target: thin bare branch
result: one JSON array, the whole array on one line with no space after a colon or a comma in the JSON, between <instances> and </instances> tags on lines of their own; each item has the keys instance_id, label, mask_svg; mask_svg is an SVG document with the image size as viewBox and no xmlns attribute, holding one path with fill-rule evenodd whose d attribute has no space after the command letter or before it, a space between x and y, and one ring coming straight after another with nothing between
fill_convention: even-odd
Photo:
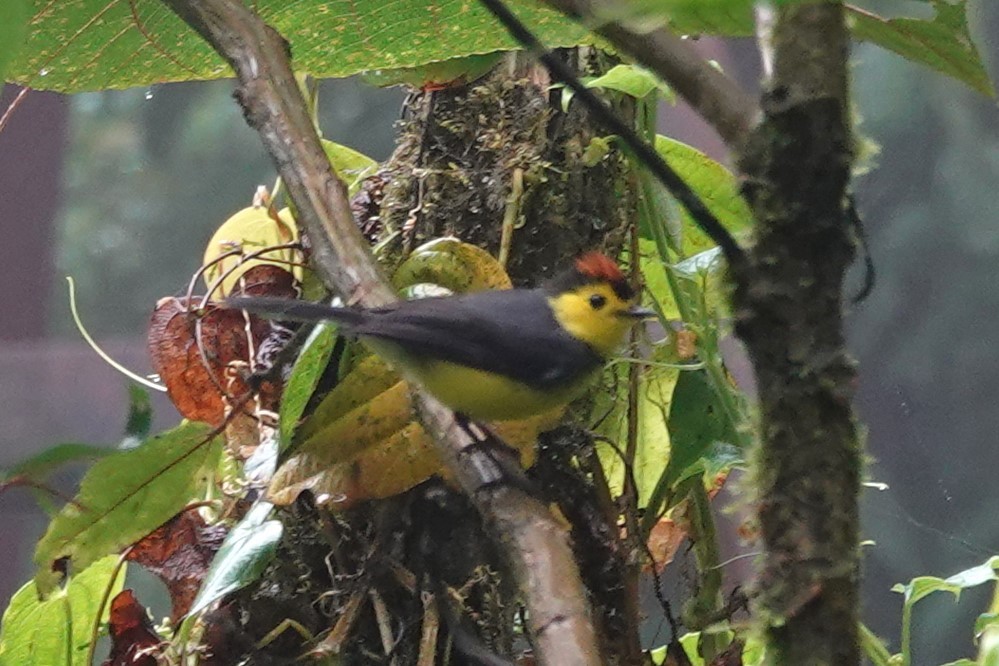
<instances>
[{"instance_id":1,"label":"thin bare branch","mask_svg":"<svg viewBox=\"0 0 999 666\"><path fill-rule=\"evenodd\" d=\"M297 209L299 219L313 244L313 264L325 283L351 302L373 307L396 299L384 280L353 221L345 186L330 167L292 72L287 42L237 0L162 0L214 47L234 69L239 82L236 94L249 124L258 131ZM543 504L511 480L524 473L515 465L498 468L493 455L458 425L450 411L428 395L417 396L418 412L445 462L477 507L506 556L530 611L530 625L541 664L571 663L586 666L601 663L584 589L564 531Z\"/></svg>"},{"instance_id":2,"label":"thin bare branch","mask_svg":"<svg viewBox=\"0 0 999 666\"><path fill-rule=\"evenodd\" d=\"M600 18L613 15L615 0L543 0L549 5L578 20L606 39L616 48L660 76L710 124L733 150L738 150L759 115L759 107L753 98L736 83L708 62L691 43L665 28L639 32L617 22L606 22Z\"/></svg>"}]
</instances>

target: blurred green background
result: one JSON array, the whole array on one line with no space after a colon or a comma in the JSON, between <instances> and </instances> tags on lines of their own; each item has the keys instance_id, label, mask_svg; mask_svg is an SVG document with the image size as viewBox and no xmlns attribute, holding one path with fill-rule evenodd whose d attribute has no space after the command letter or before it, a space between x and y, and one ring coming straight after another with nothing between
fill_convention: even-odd
<instances>
[{"instance_id":1,"label":"blurred green background","mask_svg":"<svg viewBox=\"0 0 999 666\"><path fill-rule=\"evenodd\" d=\"M869 431L870 479L887 483L889 490L868 490L864 499L864 537L877 543L865 548L865 613L872 627L897 647L900 598L889 587L921 574L947 576L999 552L999 488L993 479L999 466L999 133L997 104L947 79L863 44L854 51L856 107L863 132L881 146L877 169L857 179L856 188L879 278L874 293L850 313L850 344L860 363L859 410ZM143 336L155 300L182 291L216 225L248 203L257 184L273 185L274 173L254 133L247 128L231 97L231 81L64 96L31 92L0 138L0 271L4 314L0 322L0 467L52 443L70 438L112 442L123 424L126 405L124 382L82 346L69 316L62 275L76 277L80 308L89 330L129 365L145 372ZM403 92L370 88L350 79L321 85L322 123L326 136L382 160L390 154ZM972 654L972 622L987 601L981 593L969 593L957 604L948 596L935 596L918 606L914 635L917 664L934 664ZM0 604L28 577L30 552L45 519L25 492L0 495L0 556L17 563L0 573ZM994 79L999 75L999 3L983 0L973 5L974 32ZM685 140L717 151L718 141L683 108L663 111L663 128ZM702 47L734 74L749 80L757 69L752 47L703 41ZM158 424L170 424L177 417L165 401L156 400ZM0 109L17 92L8 85Z\"/></svg>"}]
</instances>

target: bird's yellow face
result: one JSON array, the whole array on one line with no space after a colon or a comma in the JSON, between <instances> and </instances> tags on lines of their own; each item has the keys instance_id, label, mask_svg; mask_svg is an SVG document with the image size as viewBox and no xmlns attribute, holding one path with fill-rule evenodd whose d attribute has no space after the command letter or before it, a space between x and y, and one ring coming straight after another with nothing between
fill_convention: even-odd
<instances>
[{"instance_id":1,"label":"bird's yellow face","mask_svg":"<svg viewBox=\"0 0 999 666\"><path fill-rule=\"evenodd\" d=\"M586 284L554 295L548 299L558 323L573 336L587 343L604 358L609 357L619 348L631 327L650 313L636 309L634 300L623 300L608 282L599 281Z\"/></svg>"}]
</instances>

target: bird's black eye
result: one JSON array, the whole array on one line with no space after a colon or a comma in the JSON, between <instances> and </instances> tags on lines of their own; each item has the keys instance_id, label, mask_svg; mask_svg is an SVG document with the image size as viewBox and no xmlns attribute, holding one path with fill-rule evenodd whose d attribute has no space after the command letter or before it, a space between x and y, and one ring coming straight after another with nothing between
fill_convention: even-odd
<instances>
[{"instance_id":1,"label":"bird's black eye","mask_svg":"<svg viewBox=\"0 0 999 666\"><path fill-rule=\"evenodd\" d=\"M594 294L589 297L589 302L593 309L598 310L603 307L606 303L606 298L602 295L598 294Z\"/></svg>"}]
</instances>

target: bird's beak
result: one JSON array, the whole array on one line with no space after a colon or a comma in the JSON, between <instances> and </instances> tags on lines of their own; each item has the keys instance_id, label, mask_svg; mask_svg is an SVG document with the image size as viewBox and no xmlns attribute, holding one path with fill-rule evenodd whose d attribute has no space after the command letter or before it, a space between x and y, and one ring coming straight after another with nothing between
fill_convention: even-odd
<instances>
[{"instance_id":1,"label":"bird's beak","mask_svg":"<svg viewBox=\"0 0 999 666\"><path fill-rule=\"evenodd\" d=\"M620 316L637 320L648 319L656 316L657 313L653 310L637 306L633 306L628 309L619 312Z\"/></svg>"}]
</instances>

